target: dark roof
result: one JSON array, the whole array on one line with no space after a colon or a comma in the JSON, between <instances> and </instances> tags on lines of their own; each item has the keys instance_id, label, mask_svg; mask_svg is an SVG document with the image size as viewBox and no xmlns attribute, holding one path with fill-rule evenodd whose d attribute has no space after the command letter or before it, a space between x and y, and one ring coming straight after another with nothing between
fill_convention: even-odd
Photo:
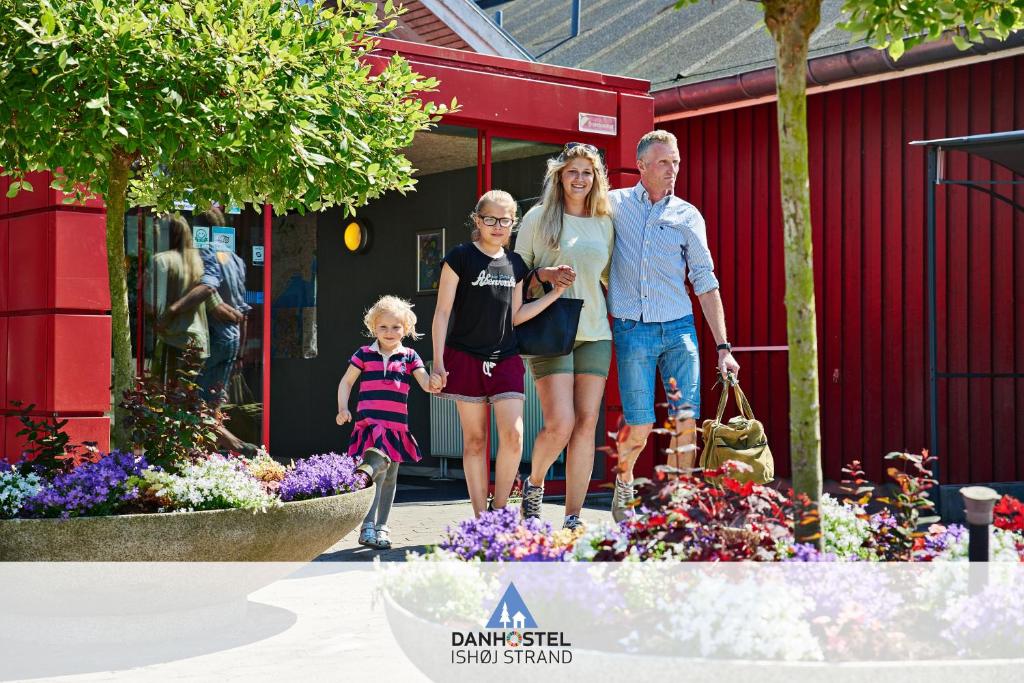
<instances>
[{"instance_id":1,"label":"dark roof","mask_svg":"<svg viewBox=\"0 0 1024 683\"><path fill-rule=\"evenodd\" d=\"M507 0L503 2L486 2L488 14L493 17L497 10L503 13L503 28L541 62L651 80L653 91L747 72L774 65L774 43L763 23L761 6L748 0L707 0L675 10L673 0L583 0L579 36L569 40L572 0ZM836 26L843 18L840 0L823 0L819 27L811 38L810 58L862 47L863 43L851 44L851 35Z\"/></svg>"},{"instance_id":2,"label":"dark roof","mask_svg":"<svg viewBox=\"0 0 1024 683\"><path fill-rule=\"evenodd\" d=\"M938 139L923 141L914 141L909 144L927 146L960 151L979 156L1004 166L1020 175L1024 175L1024 130L984 134L961 137Z\"/></svg>"}]
</instances>

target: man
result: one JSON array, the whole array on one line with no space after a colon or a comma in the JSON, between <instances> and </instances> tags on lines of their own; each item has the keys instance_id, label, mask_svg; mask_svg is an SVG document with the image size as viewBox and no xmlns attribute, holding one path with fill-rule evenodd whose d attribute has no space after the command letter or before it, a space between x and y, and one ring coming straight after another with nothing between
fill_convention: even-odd
<instances>
[{"instance_id":1,"label":"man","mask_svg":"<svg viewBox=\"0 0 1024 683\"><path fill-rule=\"evenodd\" d=\"M689 406L693 414L675 427L694 453L696 425L700 405L698 348L692 305L684 284L688 278L718 346L718 373L739 373L728 342L724 313L702 216L694 206L672 195L681 160L675 137L666 131L652 131L641 138L636 151L640 182L634 187L611 192L616 240L613 252L608 299L613 328L621 400L627 429L620 441L619 468L612 505L613 519L623 520L633 498L633 467L653 427L655 372L659 370L668 395L679 392L673 403Z\"/></svg>"},{"instance_id":2,"label":"man","mask_svg":"<svg viewBox=\"0 0 1024 683\"><path fill-rule=\"evenodd\" d=\"M239 355L242 338L242 324L245 314L252 308L245 302L245 264L228 246L215 241L201 250L204 267L203 283L215 287L220 299L238 315L234 318L221 317L215 314L210 316L209 322L210 338L210 354L198 379L198 383L207 393L207 400L220 399L218 403L226 400L227 388L235 362ZM213 387L220 387L220 397L214 396ZM220 280L215 285L213 280Z\"/></svg>"}]
</instances>

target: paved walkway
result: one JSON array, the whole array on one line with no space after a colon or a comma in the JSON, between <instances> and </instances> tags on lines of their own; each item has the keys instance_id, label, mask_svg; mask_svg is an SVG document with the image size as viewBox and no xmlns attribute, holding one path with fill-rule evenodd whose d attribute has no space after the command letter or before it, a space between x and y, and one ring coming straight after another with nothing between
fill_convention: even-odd
<instances>
[{"instance_id":1,"label":"paved walkway","mask_svg":"<svg viewBox=\"0 0 1024 683\"><path fill-rule=\"evenodd\" d=\"M472 516L472 507L466 499L453 501L396 503L390 516L391 535L393 546L389 551L383 551L358 545L359 529L354 530L319 557L316 561L343 562L369 562L378 557L385 561L404 561L407 551L424 552L429 545L437 544L441 539L446 528ZM592 494L588 498L581 516L586 524L612 520L609 510L610 494ZM560 529L564 514L564 501L556 498L544 503L542 517L555 527Z\"/></svg>"}]
</instances>

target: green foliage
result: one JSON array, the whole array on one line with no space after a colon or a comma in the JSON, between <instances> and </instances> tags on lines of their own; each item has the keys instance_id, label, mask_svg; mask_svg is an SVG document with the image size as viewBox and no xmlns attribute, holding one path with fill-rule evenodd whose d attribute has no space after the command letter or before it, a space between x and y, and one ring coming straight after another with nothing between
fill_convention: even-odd
<instances>
[{"instance_id":1,"label":"green foliage","mask_svg":"<svg viewBox=\"0 0 1024 683\"><path fill-rule=\"evenodd\" d=\"M927 534L921 528L940 521L928 491L938 484L932 477L931 468L937 458L925 451L920 454L900 452L889 452L884 459L893 461L897 464L887 468L887 474L896 484L888 496L876 496L872 485L866 480L859 460L843 468L844 476L842 489L847 500L860 508L862 519L867 520L868 516L862 510L873 502L884 504L891 523L871 524L873 531L866 547L878 559L905 561L911 560L916 543Z\"/></svg>"},{"instance_id":2,"label":"green foliage","mask_svg":"<svg viewBox=\"0 0 1024 683\"><path fill-rule=\"evenodd\" d=\"M147 461L151 464L173 471L187 463L191 458L202 456L216 449L216 430L220 423L213 408L204 400L202 388L195 381L202 366L199 349L191 346L182 356L182 366L165 385L153 377L137 380L135 388L126 392L119 406L126 411L125 424L131 444L137 448L144 448Z\"/></svg>"},{"instance_id":3,"label":"green foliage","mask_svg":"<svg viewBox=\"0 0 1024 683\"><path fill-rule=\"evenodd\" d=\"M38 472L51 476L58 472L73 469L84 462L94 462L100 458L95 442L85 442L81 444L71 444L69 435L63 429L69 421L44 417L38 420L31 415L34 404L23 406L23 402L15 400L10 403L19 410L19 420L24 427L15 434L25 438L26 448L22 454L23 458L17 465L17 469L23 474Z\"/></svg>"},{"instance_id":4,"label":"green foliage","mask_svg":"<svg viewBox=\"0 0 1024 683\"><path fill-rule=\"evenodd\" d=\"M845 0L843 9L850 19L841 27L853 34L855 40L865 40L879 48L886 48L894 59L899 59L905 51L923 42L939 39L945 31L956 30L952 37L953 42L963 51L987 38L1004 40L1013 32L1024 27L1024 0Z\"/></svg>"},{"instance_id":5,"label":"green foliage","mask_svg":"<svg viewBox=\"0 0 1024 683\"><path fill-rule=\"evenodd\" d=\"M33 468L38 468L48 471L62 469L62 463L56 458L66 453L70 436L62 428L67 424L67 420L58 421L45 418L37 421L31 415L34 404L24 406L22 402L15 400L10 403L19 410L19 420L24 427L15 434L25 437L26 446L22 455L27 456L22 464L26 471L30 460Z\"/></svg>"},{"instance_id":6,"label":"green foliage","mask_svg":"<svg viewBox=\"0 0 1024 683\"><path fill-rule=\"evenodd\" d=\"M379 73L362 59L377 45L374 35L390 30L397 15L392 9L378 20L375 3L343 0L331 9L321 0L308 4L241 0L0 0L0 165L19 178L24 171L63 169L55 184L95 194L106 193L113 158L131 163L130 203L167 208L185 196L201 207L215 201L230 204L271 202L277 210L316 210L337 204L353 209L389 189L409 190L411 166L400 150L448 108L420 101L416 93L436 89L436 81L416 75L405 60L395 54ZM11 190L29 189L16 180Z\"/></svg>"}]
</instances>

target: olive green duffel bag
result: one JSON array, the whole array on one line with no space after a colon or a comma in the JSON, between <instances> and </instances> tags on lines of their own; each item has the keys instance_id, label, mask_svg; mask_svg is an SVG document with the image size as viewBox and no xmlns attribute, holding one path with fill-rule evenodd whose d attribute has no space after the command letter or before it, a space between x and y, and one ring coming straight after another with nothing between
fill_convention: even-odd
<instances>
[{"instance_id":1,"label":"olive green duffel bag","mask_svg":"<svg viewBox=\"0 0 1024 683\"><path fill-rule=\"evenodd\" d=\"M741 482L752 481L757 484L764 484L772 481L774 476L774 463L762 423L755 418L749 403L735 378L731 374L723 386L715 420L704 420L702 430L705 444L700 460L700 467L704 469L720 469L728 460L738 461L751 467L752 471L734 471L728 476ZM732 418L727 422L722 422L729 394L728 387L729 383L733 387L735 398L741 414Z\"/></svg>"}]
</instances>

